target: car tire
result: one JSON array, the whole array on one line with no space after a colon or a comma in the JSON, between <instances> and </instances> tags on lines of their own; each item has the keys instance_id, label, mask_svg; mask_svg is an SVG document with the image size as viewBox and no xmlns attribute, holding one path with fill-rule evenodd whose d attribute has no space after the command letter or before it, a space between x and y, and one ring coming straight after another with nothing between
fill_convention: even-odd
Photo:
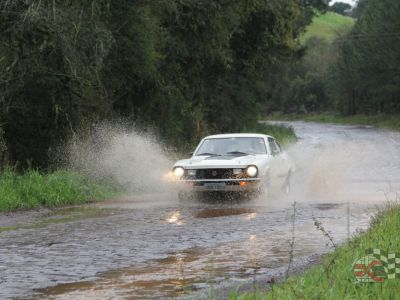
<instances>
[{"instance_id":1,"label":"car tire","mask_svg":"<svg viewBox=\"0 0 400 300\"><path fill-rule=\"evenodd\" d=\"M189 193L184 191L179 191L178 194L178 199L181 201L187 201L189 197Z\"/></svg>"},{"instance_id":2,"label":"car tire","mask_svg":"<svg viewBox=\"0 0 400 300\"><path fill-rule=\"evenodd\" d=\"M262 186L259 188L260 194L264 194L265 196L270 197L272 194L272 187L271 178L272 178L270 173L269 170L267 174L266 172L265 178L266 178Z\"/></svg>"},{"instance_id":3,"label":"car tire","mask_svg":"<svg viewBox=\"0 0 400 300\"><path fill-rule=\"evenodd\" d=\"M200 197L196 194L198 193L193 192L183 191L179 191L178 194L178 198L180 202L189 202L191 201L196 200Z\"/></svg>"}]
</instances>

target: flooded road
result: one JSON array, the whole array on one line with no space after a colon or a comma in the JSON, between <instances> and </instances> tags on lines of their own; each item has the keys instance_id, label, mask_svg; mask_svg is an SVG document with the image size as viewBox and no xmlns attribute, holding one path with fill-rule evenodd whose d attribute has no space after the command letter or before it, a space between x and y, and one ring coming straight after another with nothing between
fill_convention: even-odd
<instances>
[{"instance_id":1,"label":"flooded road","mask_svg":"<svg viewBox=\"0 0 400 300\"><path fill-rule=\"evenodd\" d=\"M201 298L216 294L221 289L234 290L256 277L259 282L285 273L292 251L295 265L307 264L314 255L332 251L333 245L314 224L317 219L338 244L360 230L367 228L371 217L385 200L394 198L394 192L400 190L400 134L371 128L328 125L297 122L291 123L300 139L289 151L297 165L297 172L293 175L291 195L263 197L249 201L220 203L206 202L181 203L174 193L145 194L83 207L0 216L0 299L12 298L55 299L127 299L192 297Z\"/></svg>"}]
</instances>

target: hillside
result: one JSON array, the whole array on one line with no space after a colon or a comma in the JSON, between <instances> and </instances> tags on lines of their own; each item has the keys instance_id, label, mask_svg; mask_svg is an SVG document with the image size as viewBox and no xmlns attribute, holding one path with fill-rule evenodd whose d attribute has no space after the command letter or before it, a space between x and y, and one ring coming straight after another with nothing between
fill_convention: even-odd
<instances>
[{"instance_id":1,"label":"hillside","mask_svg":"<svg viewBox=\"0 0 400 300\"><path fill-rule=\"evenodd\" d=\"M304 41L311 37L318 37L326 39L332 41L337 35L337 34L341 32L347 28L349 28L353 25L355 21L353 18L340 15L336 13L330 12L326 12L328 13L318 15L314 18L313 23L307 27L306 32L302 38L302 41Z\"/></svg>"}]
</instances>

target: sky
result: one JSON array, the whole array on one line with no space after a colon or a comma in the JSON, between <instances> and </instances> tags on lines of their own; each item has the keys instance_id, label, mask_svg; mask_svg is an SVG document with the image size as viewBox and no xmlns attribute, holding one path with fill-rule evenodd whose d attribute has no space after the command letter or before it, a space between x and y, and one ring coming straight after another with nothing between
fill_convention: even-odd
<instances>
[{"instance_id":1,"label":"sky","mask_svg":"<svg viewBox=\"0 0 400 300\"><path fill-rule=\"evenodd\" d=\"M350 4L354 6L356 4L356 0L332 0L331 2L330 0L330 5L334 4L336 2L342 2Z\"/></svg>"}]
</instances>

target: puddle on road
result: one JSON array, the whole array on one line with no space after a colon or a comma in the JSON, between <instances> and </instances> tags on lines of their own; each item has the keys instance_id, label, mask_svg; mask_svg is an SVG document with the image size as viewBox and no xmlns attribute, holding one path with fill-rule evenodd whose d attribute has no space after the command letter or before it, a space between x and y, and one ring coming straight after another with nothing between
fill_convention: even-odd
<instances>
[{"instance_id":1,"label":"puddle on road","mask_svg":"<svg viewBox=\"0 0 400 300\"><path fill-rule=\"evenodd\" d=\"M202 289L211 290L220 284L229 282L237 285L251 278L255 271L257 276L267 276L276 272L277 268L285 267L288 263L290 252L289 242L291 238L291 233L287 231L276 231L267 235L249 234L247 239L230 243L223 243L211 249L198 247L170 254L165 258L149 261L141 265L111 271L98 274L96 280L87 282L62 284L44 289L38 290L39 294L38 299L104 298L122 298L139 299L148 297L157 298L172 298L185 296ZM326 244L325 237L313 228L311 223L304 226L298 226L294 233L297 238L294 249L294 256L300 260L312 253L323 253L331 250Z\"/></svg>"},{"instance_id":2,"label":"puddle on road","mask_svg":"<svg viewBox=\"0 0 400 300\"><path fill-rule=\"evenodd\" d=\"M344 205L345 204L333 203L322 203L313 205L310 206L320 210L326 210L337 209Z\"/></svg>"},{"instance_id":3,"label":"puddle on road","mask_svg":"<svg viewBox=\"0 0 400 300\"><path fill-rule=\"evenodd\" d=\"M211 218L229 216L245 214L255 214L256 210L252 208L237 208L233 207L231 208L212 208L204 209L194 213L194 217L199 218Z\"/></svg>"},{"instance_id":4,"label":"puddle on road","mask_svg":"<svg viewBox=\"0 0 400 300\"><path fill-rule=\"evenodd\" d=\"M45 245L42 249L47 252L33 252L27 243L29 257L46 253L57 255L56 261L60 263L60 252L66 259L64 265L60 264L52 273L43 273L51 279L54 273L60 278L68 275L78 259L85 264L99 264L104 262L112 268L110 262L115 256L111 252L121 248L129 242L132 246L131 254L122 250L117 258L125 262L111 271L100 270L89 275L74 275L64 281L60 280L58 285L44 289L35 290L37 299L84 299L127 298L131 299L184 297L193 293L207 293L210 289L228 286L236 286L251 280L255 271L258 278L276 276L278 268L286 268L290 251L292 210L271 210L265 207L219 207L197 207L181 209L175 208L158 215L155 210L138 212L133 210L119 215L120 211L108 210L67 209L49 213L46 218L62 222L66 219L92 217L87 224L98 224L96 217L111 213L110 226L100 227L96 225L84 227L79 226L75 234L82 232L85 239L93 228L105 236L113 236L113 240L101 239L95 244L104 251L96 255L97 248L90 248L90 253L76 249L76 237L72 242L49 239L50 242L56 241L58 246L50 249ZM299 203L296 207L296 220L294 257L301 262L306 257L316 253L320 254L330 251L326 237L316 229L311 216L315 215L323 224L327 230L333 230L335 241L341 242L359 227L366 228L369 218L366 208L353 207L348 218L346 204L317 203L309 205ZM158 260L136 260L137 256L142 249L153 250L153 256ZM192 243L196 240L197 247L189 246L187 250L180 250ZM155 228L160 232L160 236L151 236ZM38 262L33 268L42 268L44 263ZM150 241L141 246L138 239ZM213 239L212 243L203 243L204 239ZM65 283L80 280L87 280L83 282ZM49 280L44 287L53 284ZM115 220L122 224L119 228ZM173 247L179 250L167 250ZM119 214L113 219L112 214ZM68 252L73 248L76 252ZM142 234L137 233L143 228Z\"/></svg>"},{"instance_id":5,"label":"puddle on road","mask_svg":"<svg viewBox=\"0 0 400 300\"><path fill-rule=\"evenodd\" d=\"M99 279L91 282L86 282L63 284L37 291L43 294L37 298L42 298L45 296L50 299L55 298L60 299L74 297L96 297L101 295L101 297L128 297L138 298L150 295L153 297L177 297L200 288L203 278L197 276L191 271L188 275L185 266L199 263L201 257L209 255L211 251L195 248L170 255L165 258L152 261L140 267L132 267L115 270L99 274ZM200 286L196 288L196 284Z\"/></svg>"},{"instance_id":6,"label":"puddle on road","mask_svg":"<svg viewBox=\"0 0 400 300\"><path fill-rule=\"evenodd\" d=\"M40 219L33 223L19 224L12 225L8 226L0 226L0 233L3 232L16 230L23 229L33 229L44 228L53 224L73 222L83 219L96 218L104 217L108 216L117 212L117 210L105 209L98 208L94 207L68 207L66 208L58 209L47 213L43 215Z\"/></svg>"}]
</instances>

